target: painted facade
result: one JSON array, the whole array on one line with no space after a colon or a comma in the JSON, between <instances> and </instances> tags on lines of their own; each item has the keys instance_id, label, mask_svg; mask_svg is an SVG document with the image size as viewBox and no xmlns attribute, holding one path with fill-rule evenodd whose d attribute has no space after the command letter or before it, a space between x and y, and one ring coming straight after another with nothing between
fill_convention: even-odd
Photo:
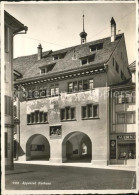
<instances>
[{"instance_id":1,"label":"painted facade","mask_svg":"<svg viewBox=\"0 0 139 195\"><path fill-rule=\"evenodd\" d=\"M107 165L111 163L110 156L110 135L111 128L110 113L112 112L111 107L111 103L109 95L112 85L132 79L128 64L124 34L116 35L116 26L112 18L111 25L112 32L111 36L103 39L87 43L86 40L87 32L85 35L85 41L84 41L81 33L81 45L79 45L57 51L50 51L42 52L42 48L41 43L38 47L38 54L30 56L20 57L14 60L14 69L22 75L15 82L15 89L20 102L17 103L19 110L16 116L20 121L19 130L15 135L19 144L15 155L17 159L21 161L28 160L48 160L52 163L55 162L59 163L72 162L89 162L95 165Z\"/></svg>"}]
</instances>

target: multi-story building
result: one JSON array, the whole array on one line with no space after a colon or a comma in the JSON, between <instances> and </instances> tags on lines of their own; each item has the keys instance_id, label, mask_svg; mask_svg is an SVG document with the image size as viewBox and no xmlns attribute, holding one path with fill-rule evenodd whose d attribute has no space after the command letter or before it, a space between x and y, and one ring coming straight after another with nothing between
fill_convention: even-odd
<instances>
[{"instance_id":1,"label":"multi-story building","mask_svg":"<svg viewBox=\"0 0 139 195\"><path fill-rule=\"evenodd\" d=\"M110 122L111 120L110 127L110 163L113 164L118 164L135 165L136 160L136 106L136 100L135 73L135 62L129 65L129 67L132 73L132 80L130 79L120 83L111 87L110 94L110 106L111 110L110 115Z\"/></svg>"},{"instance_id":2,"label":"multi-story building","mask_svg":"<svg viewBox=\"0 0 139 195\"><path fill-rule=\"evenodd\" d=\"M13 129L14 125L13 120L13 37L17 34L22 31L27 31L27 27L25 26L20 22L12 16L7 12L5 10L4 15L4 30L5 28L4 35L5 39L4 44L5 48L5 84L5 109L5 165L7 169L12 169L13 167Z\"/></svg>"},{"instance_id":3,"label":"multi-story building","mask_svg":"<svg viewBox=\"0 0 139 195\"><path fill-rule=\"evenodd\" d=\"M94 165L106 165L110 163L110 131L111 131L109 118L111 113L110 100L109 96L110 86L131 79L131 74L128 67L128 62L124 34L116 34L116 24L113 18L111 20L111 34L109 37L87 43L87 34L84 29L84 23L83 26L83 30L80 34L82 44L56 51L50 51L42 52L42 48L41 43L38 47L38 53L33 55L20 57L14 59L14 69L20 74L18 78L15 82L15 87L18 92L18 96L20 100L18 107L20 111L16 119L20 116L20 121L19 130L17 134L19 145L17 157L20 161L38 159L48 160L51 162L66 162L73 161L78 162L82 161L86 162L90 162Z\"/></svg>"}]
</instances>

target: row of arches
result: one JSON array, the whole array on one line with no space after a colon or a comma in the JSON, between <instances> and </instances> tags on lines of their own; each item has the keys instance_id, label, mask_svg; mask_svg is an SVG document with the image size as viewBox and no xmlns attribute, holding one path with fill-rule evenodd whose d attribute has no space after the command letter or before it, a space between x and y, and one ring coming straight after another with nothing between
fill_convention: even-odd
<instances>
[{"instance_id":1,"label":"row of arches","mask_svg":"<svg viewBox=\"0 0 139 195\"><path fill-rule=\"evenodd\" d=\"M91 162L92 156L92 144L90 139L85 133L79 132L72 132L65 137L62 143L62 159L65 159L66 157L66 162ZM50 150L51 152L50 144L48 140L44 135L38 134L33 134L28 140L26 144L26 160L41 160L48 161L51 155Z\"/></svg>"}]
</instances>

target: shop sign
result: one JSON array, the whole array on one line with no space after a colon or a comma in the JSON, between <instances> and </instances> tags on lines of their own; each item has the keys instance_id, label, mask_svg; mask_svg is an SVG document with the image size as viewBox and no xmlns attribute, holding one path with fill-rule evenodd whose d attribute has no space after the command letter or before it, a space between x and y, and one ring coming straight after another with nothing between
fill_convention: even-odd
<instances>
[{"instance_id":1,"label":"shop sign","mask_svg":"<svg viewBox=\"0 0 139 195\"><path fill-rule=\"evenodd\" d=\"M110 140L110 159L116 159L116 140Z\"/></svg>"},{"instance_id":2,"label":"shop sign","mask_svg":"<svg viewBox=\"0 0 139 195\"><path fill-rule=\"evenodd\" d=\"M118 134L117 139L123 141L131 140L135 140L136 138L136 136L134 135L119 135Z\"/></svg>"},{"instance_id":3,"label":"shop sign","mask_svg":"<svg viewBox=\"0 0 139 195\"><path fill-rule=\"evenodd\" d=\"M62 134L62 131L61 126L50 126L50 138L57 138L55 139L60 138L61 138Z\"/></svg>"}]
</instances>

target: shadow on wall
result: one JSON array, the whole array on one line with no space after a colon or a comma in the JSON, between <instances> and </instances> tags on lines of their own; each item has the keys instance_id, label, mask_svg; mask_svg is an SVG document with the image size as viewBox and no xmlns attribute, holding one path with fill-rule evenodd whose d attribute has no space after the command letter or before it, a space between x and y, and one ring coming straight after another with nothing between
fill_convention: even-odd
<instances>
[{"instance_id":1,"label":"shadow on wall","mask_svg":"<svg viewBox=\"0 0 139 195\"><path fill-rule=\"evenodd\" d=\"M18 156L23 156L25 153L19 144L19 151Z\"/></svg>"}]
</instances>

